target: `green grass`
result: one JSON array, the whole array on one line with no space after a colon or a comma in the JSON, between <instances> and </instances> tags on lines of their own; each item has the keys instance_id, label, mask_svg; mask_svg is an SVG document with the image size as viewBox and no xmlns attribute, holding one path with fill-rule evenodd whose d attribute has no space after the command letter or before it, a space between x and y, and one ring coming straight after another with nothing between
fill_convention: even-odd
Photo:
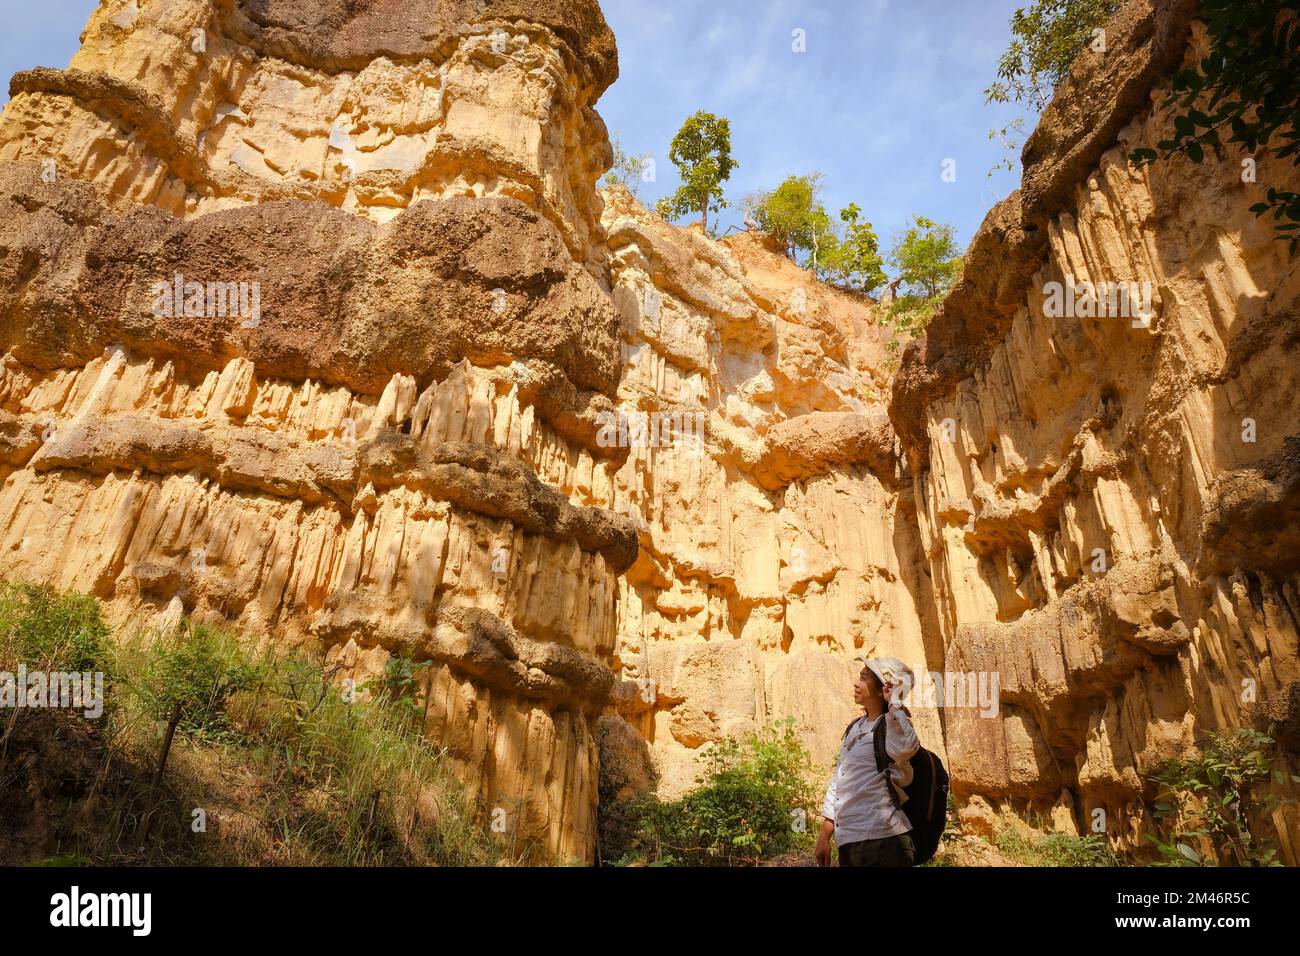
<instances>
[{"instance_id":1,"label":"green grass","mask_svg":"<svg viewBox=\"0 0 1300 956\"><path fill-rule=\"evenodd\" d=\"M1111 867L1120 865L1120 861L1109 846L1104 837L1096 834L1080 837L1057 833L1031 837L1012 830L1004 830L995 837L995 846L1006 857L1028 866L1051 867Z\"/></svg>"},{"instance_id":2,"label":"green grass","mask_svg":"<svg viewBox=\"0 0 1300 956\"><path fill-rule=\"evenodd\" d=\"M18 663L26 663L29 667L55 671L101 671L107 669L110 631L102 619L97 601L90 597L74 594L61 595L46 589L29 585L0 582L0 665L12 671Z\"/></svg>"},{"instance_id":3,"label":"green grass","mask_svg":"<svg viewBox=\"0 0 1300 956\"><path fill-rule=\"evenodd\" d=\"M16 821L0 835L0 862L57 865L128 863L258 865L494 865L504 854L459 783L447 751L425 738L406 703L381 694L367 701L346 701L334 683L335 674L307 655L258 652L233 632L192 624L170 639L148 634L113 635L92 598L22 585L0 584L0 669L12 670L20 661L32 668L105 671L109 706L102 720L89 721L70 711L15 710L8 720L11 754L0 766L0 803L7 803ZM173 716L180 718L161 787L151 789L166 725ZM146 839L140 821L153 810Z\"/></svg>"}]
</instances>

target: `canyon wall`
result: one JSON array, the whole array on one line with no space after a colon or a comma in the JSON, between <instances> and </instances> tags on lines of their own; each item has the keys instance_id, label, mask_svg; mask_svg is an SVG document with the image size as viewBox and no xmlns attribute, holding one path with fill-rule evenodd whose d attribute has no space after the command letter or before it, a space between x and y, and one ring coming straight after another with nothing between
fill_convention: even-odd
<instances>
[{"instance_id":1,"label":"canyon wall","mask_svg":"<svg viewBox=\"0 0 1300 956\"><path fill-rule=\"evenodd\" d=\"M510 841L554 857L593 857L600 740L648 769L644 783L668 798L692 786L708 744L791 716L820 764L830 764L852 710L853 656L880 650L924 660L921 622L931 606L910 487L885 410L884 340L867 299L827 288L751 235L719 243L651 216L624 191L594 188L612 155L593 102L617 74L613 39L593 3L306 4L277 0L126 0L96 10L70 67L18 74L0 126L2 292L0 574L94 593L131 626L168 627L183 614L321 652L357 682L376 677L393 654L436 662L425 682L431 736L447 745L484 811L504 810ZM663 419L688 432L658 436Z\"/></svg>"},{"instance_id":2,"label":"canyon wall","mask_svg":"<svg viewBox=\"0 0 1300 956\"><path fill-rule=\"evenodd\" d=\"M618 393L619 413L627 418L698 414L702 442L637 443L615 477L619 508L640 527L640 557L619 583L617 657L623 681L617 712L650 743L659 795L670 798L693 786L708 744L792 717L815 762L827 768L838 752L842 730L854 716L852 688L861 654L892 653L920 663L928 657L921 622L932 615L910 479L903 473L885 407L887 334L877 322L871 300L820 283L754 234L737 234L715 243L697 228L674 228L646 211L621 186L605 194L614 301L621 315L624 364ZM940 750L937 714L918 718Z\"/></svg>"},{"instance_id":3,"label":"canyon wall","mask_svg":"<svg viewBox=\"0 0 1300 956\"><path fill-rule=\"evenodd\" d=\"M1260 155L1256 168L1230 147L1196 164L1181 154L1141 171L1126 163L1129 151L1169 137L1169 74L1204 57L1208 40L1191 3L1137 0L1108 23L1105 53L1084 52L1025 147L1023 188L992 211L969 250L963 279L923 338L908 349L892 395L891 414L907 449L942 637L942 670L999 675L1000 717L988 721L966 708L945 713L945 730L955 794L967 824L990 830L1016 815L1072 832L1105 832L1116 846L1137 847L1151 831L1149 773L1215 729L1276 724L1283 772L1296 773L1300 730L1300 550L1297 546L1300 381L1297 260L1250 208L1269 187L1300 189L1296 166ZM1100 309L1057 307L1085 282L1100 291L1130 282L1150 289L1150 309ZM1300 816L1291 806L1274 812L1282 859L1300 864Z\"/></svg>"},{"instance_id":4,"label":"canyon wall","mask_svg":"<svg viewBox=\"0 0 1300 956\"><path fill-rule=\"evenodd\" d=\"M1117 847L1137 846L1150 831L1148 772L1211 729L1274 721L1289 755L1300 741L1297 598L1297 262L1249 210L1267 185L1296 189L1295 167L1261 158L1252 182L1233 153L1133 170L1126 152L1164 137L1168 76L1206 42L1185 0L1134 0L1107 26L1107 53L1083 55L1026 146L1024 187L992 211L970 248L963 279L893 377L874 301L818 282L755 233L712 239L649 214L623 187L595 188L612 154L594 102L618 74L614 40L593 0L372 0L104 0L69 68L17 74L0 126L0 575L92 592L126 625L168 628L183 614L323 654L356 681L380 675L392 654L435 663L423 677L430 735L445 744L484 811L504 810L510 839L551 858L594 858L599 790L679 795L693 784L710 743L790 717L820 766L835 758L860 654L900 656L918 670L995 677L996 704L914 708L923 741L948 761L963 822L987 833L1016 820L1087 833L1098 819ZM1064 314L1048 307L1050 284L1149 283L1150 317ZM1299 863L1300 820L1288 809L1276 814L1284 859Z\"/></svg>"},{"instance_id":5,"label":"canyon wall","mask_svg":"<svg viewBox=\"0 0 1300 956\"><path fill-rule=\"evenodd\" d=\"M612 499L614 461L596 443L595 414L613 403L621 369L619 322L603 263L596 178L611 162L605 128L590 106L618 73L613 38L594 2L298 2L294 0L111 0L94 12L70 67L17 74L0 128L0 463L0 574L94 593L122 620L147 625L187 615L320 650L359 680L375 675L391 652L436 662L427 676L430 733L446 745L484 809L502 808L514 846L579 860L592 857L596 803L596 718L608 707L617 635L618 575L637 559L637 528L601 503Z\"/></svg>"}]
</instances>

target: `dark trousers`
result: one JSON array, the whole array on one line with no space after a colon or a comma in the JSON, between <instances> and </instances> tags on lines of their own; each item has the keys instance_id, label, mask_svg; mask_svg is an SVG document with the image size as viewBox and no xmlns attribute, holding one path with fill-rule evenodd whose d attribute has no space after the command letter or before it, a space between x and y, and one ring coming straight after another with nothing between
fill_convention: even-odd
<instances>
[{"instance_id":1,"label":"dark trousers","mask_svg":"<svg viewBox=\"0 0 1300 956\"><path fill-rule=\"evenodd\" d=\"M910 833L883 838L860 841L838 846L839 863L840 867L911 867L915 858L915 849Z\"/></svg>"}]
</instances>

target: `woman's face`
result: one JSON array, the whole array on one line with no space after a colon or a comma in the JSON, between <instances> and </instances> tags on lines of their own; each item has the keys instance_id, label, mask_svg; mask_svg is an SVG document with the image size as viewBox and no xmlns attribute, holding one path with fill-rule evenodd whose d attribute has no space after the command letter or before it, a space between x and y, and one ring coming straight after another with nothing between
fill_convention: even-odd
<instances>
[{"instance_id":1,"label":"woman's face","mask_svg":"<svg viewBox=\"0 0 1300 956\"><path fill-rule=\"evenodd\" d=\"M854 684L854 702L861 707L866 707L869 701L882 699L881 688L873 672L864 665Z\"/></svg>"}]
</instances>

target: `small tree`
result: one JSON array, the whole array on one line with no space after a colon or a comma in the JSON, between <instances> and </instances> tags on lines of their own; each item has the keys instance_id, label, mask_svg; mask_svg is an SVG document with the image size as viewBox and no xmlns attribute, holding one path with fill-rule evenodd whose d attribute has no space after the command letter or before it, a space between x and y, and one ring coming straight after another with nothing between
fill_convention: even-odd
<instances>
[{"instance_id":1,"label":"small tree","mask_svg":"<svg viewBox=\"0 0 1300 956\"><path fill-rule=\"evenodd\" d=\"M922 215L914 218L914 225L897 237L888 259L897 271L900 283L907 287L909 293L931 301L941 297L951 288L961 271L962 259L954 237L954 230L951 225L935 223Z\"/></svg>"},{"instance_id":2,"label":"small tree","mask_svg":"<svg viewBox=\"0 0 1300 956\"><path fill-rule=\"evenodd\" d=\"M1123 0L1036 0L1030 7L1016 9L1011 18L1012 41L999 60L998 79L985 90L986 103L1019 103L1031 114L1040 113L1047 105L1056 86L1082 51L1099 39L1094 31L1123 4ZM1000 169L1013 170L1025 137L1025 119L1021 117L989 133L989 139L999 141L1004 149L1004 158L988 172L990 176Z\"/></svg>"},{"instance_id":3,"label":"small tree","mask_svg":"<svg viewBox=\"0 0 1300 956\"><path fill-rule=\"evenodd\" d=\"M662 803L650 796L634 802L624 811L636 821L634 846L610 849L627 853L625 858L648 857L650 865L747 866L792 850L810 850L813 840L808 822L817 810L819 792L813 780L812 759L795 731L793 719L788 718L741 737L730 737L711 748L696 788L672 803Z\"/></svg>"},{"instance_id":4,"label":"small tree","mask_svg":"<svg viewBox=\"0 0 1300 956\"><path fill-rule=\"evenodd\" d=\"M1279 805L1292 800L1260 792L1271 776L1285 786L1286 775L1272 768L1273 728L1266 734L1248 727L1231 731L1211 731L1204 745L1192 754L1167 762L1154 777L1161 789L1155 808L1156 817L1169 822L1172 832L1167 842L1151 837L1161 854L1163 865L1188 866L1212 865L1212 861L1197 850L1195 844L1201 840L1208 841L1230 866L1278 866L1275 848L1267 841L1256 839L1251 830ZM1300 776L1290 775L1291 783L1300 783Z\"/></svg>"},{"instance_id":5,"label":"small tree","mask_svg":"<svg viewBox=\"0 0 1300 956\"><path fill-rule=\"evenodd\" d=\"M762 231L777 239L784 247L791 260L800 262L800 251L805 254L805 263L816 266L821 263L823 249L828 253L839 242L833 231L830 217L819 198L822 176L819 172L803 176L790 176L773 191L748 197L745 202L746 213Z\"/></svg>"},{"instance_id":6,"label":"small tree","mask_svg":"<svg viewBox=\"0 0 1300 956\"><path fill-rule=\"evenodd\" d=\"M839 217L844 226L844 238L833 245L821 262L826 273L846 285L864 292L870 292L884 285L888 279L883 269L884 261L879 248L879 239L870 222L860 222L861 210L856 204L852 203L842 210Z\"/></svg>"},{"instance_id":7,"label":"small tree","mask_svg":"<svg viewBox=\"0 0 1300 956\"><path fill-rule=\"evenodd\" d=\"M963 261L954 238L953 227L918 216L911 227L897 237L887 260L896 269L897 279L891 285L903 293L890 305L885 317L896 333L888 348L896 353L904 341L924 331L942 299L953 286L960 275Z\"/></svg>"},{"instance_id":8,"label":"small tree","mask_svg":"<svg viewBox=\"0 0 1300 956\"><path fill-rule=\"evenodd\" d=\"M722 183L728 180L738 163L731 158L731 141L729 120L700 110L687 119L672 141L669 158L677 166L682 182L673 195L660 201L656 209L666 218L675 218L692 213L702 214L704 228L708 233L708 216L710 209L716 212L727 206L722 190Z\"/></svg>"},{"instance_id":9,"label":"small tree","mask_svg":"<svg viewBox=\"0 0 1300 956\"><path fill-rule=\"evenodd\" d=\"M176 733L203 740L227 736L232 728L225 707L232 695L255 684L261 676L258 668L248 662L235 637L203 625L188 625L186 639L177 643L161 642L151 650L151 659L136 690L149 717L166 724L157 764L149 789L148 808L140 828L141 842L147 838L156 805L156 795L164 775Z\"/></svg>"},{"instance_id":10,"label":"small tree","mask_svg":"<svg viewBox=\"0 0 1300 956\"><path fill-rule=\"evenodd\" d=\"M1123 5L1123 0L1037 0L1029 8L1017 8L1010 19L1013 41L999 59L998 80L985 90L986 103L1023 103L1036 112L1040 112L1047 106L1055 87L1068 72L1074 60L1094 39L1097 27Z\"/></svg>"}]
</instances>

